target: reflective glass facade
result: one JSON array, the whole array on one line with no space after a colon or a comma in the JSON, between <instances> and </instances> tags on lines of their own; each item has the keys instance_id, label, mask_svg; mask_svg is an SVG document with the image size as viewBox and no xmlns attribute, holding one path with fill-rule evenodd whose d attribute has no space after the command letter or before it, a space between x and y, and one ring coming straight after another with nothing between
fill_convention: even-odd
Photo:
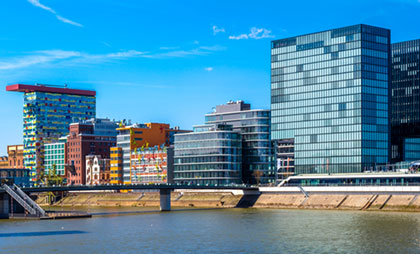
<instances>
[{"instance_id":1,"label":"reflective glass facade","mask_svg":"<svg viewBox=\"0 0 420 254\"><path fill-rule=\"evenodd\" d=\"M389 119L388 114L390 50L390 30L364 25L357 25L306 35L273 41L271 52L271 134L273 140L294 139L294 165L296 173L336 173L359 172L377 164L387 163L389 156Z\"/></svg>"},{"instance_id":2,"label":"reflective glass facade","mask_svg":"<svg viewBox=\"0 0 420 254\"><path fill-rule=\"evenodd\" d=\"M408 138L404 139L404 158L403 156L404 161L415 161L420 160L420 138Z\"/></svg>"},{"instance_id":3,"label":"reflective glass facade","mask_svg":"<svg viewBox=\"0 0 420 254\"><path fill-rule=\"evenodd\" d=\"M229 184L234 183L238 184L242 183L241 152L242 145L240 133L233 131L231 125L210 124L201 126L194 127L194 132L190 133L175 135L174 157L174 183L209 184Z\"/></svg>"},{"instance_id":4,"label":"reflective glass facade","mask_svg":"<svg viewBox=\"0 0 420 254\"><path fill-rule=\"evenodd\" d=\"M270 110L250 109L250 105L246 104L241 101L236 102L229 102L224 105L217 106L215 112L206 115L205 120L206 124L217 123L225 123L233 126L233 130L237 130L241 133L242 143L242 175L244 183L257 184L275 183L276 177L274 167L274 156L272 144L270 137Z\"/></svg>"},{"instance_id":5,"label":"reflective glass facade","mask_svg":"<svg viewBox=\"0 0 420 254\"><path fill-rule=\"evenodd\" d=\"M410 158L411 156L404 155L403 141L407 137L420 136L420 48L420 40L415 40L411 41L401 42L392 44L392 108L391 112L392 140L392 160L395 162L403 160L406 157Z\"/></svg>"}]
</instances>

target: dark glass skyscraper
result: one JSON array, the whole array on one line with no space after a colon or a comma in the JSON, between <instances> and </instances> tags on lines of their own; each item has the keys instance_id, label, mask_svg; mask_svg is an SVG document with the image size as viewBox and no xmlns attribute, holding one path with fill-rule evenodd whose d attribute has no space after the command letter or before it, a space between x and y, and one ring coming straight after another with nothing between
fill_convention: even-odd
<instances>
[{"instance_id":1,"label":"dark glass skyscraper","mask_svg":"<svg viewBox=\"0 0 420 254\"><path fill-rule=\"evenodd\" d=\"M389 157L389 119L388 114L390 67L390 30L366 25L356 25L342 28L284 39L272 41L271 58L271 136L281 147L284 142L294 148L294 168L296 173L337 173L360 172L379 164L387 164Z\"/></svg>"},{"instance_id":2,"label":"dark glass skyscraper","mask_svg":"<svg viewBox=\"0 0 420 254\"><path fill-rule=\"evenodd\" d=\"M392 115L391 119L392 133L392 160L396 162L404 160L409 160L420 159L420 151L414 154L412 147L414 143L420 143L420 49L420 40L400 42L392 44ZM410 154L405 154L407 152Z\"/></svg>"}]
</instances>

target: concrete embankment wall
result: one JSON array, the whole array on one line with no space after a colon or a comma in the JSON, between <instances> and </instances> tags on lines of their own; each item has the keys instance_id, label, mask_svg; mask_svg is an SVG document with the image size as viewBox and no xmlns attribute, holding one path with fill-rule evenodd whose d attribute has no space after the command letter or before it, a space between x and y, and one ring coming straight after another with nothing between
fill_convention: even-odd
<instances>
[{"instance_id":1,"label":"concrete embankment wall","mask_svg":"<svg viewBox=\"0 0 420 254\"><path fill-rule=\"evenodd\" d=\"M387 211L420 211L420 202L419 195L415 194L408 195L396 194L392 195L384 194L379 195L375 194L311 194L307 197L302 194L262 194L256 202L254 207L259 208L285 208L318 209L336 209L359 210L371 210L376 211L380 210Z\"/></svg>"},{"instance_id":2,"label":"concrete embankment wall","mask_svg":"<svg viewBox=\"0 0 420 254\"><path fill-rule=\"evenodd\" d=\"M92 206L115 207L158 207L160 204L160 194L157 192L148 192L142 193L136 192L134 193L70 193L65 197L58 201L54 205L66 207L79 206ZM171 196L171 205L174 207L235 207L243 195L236 195L230 192L207 193L199 192L190 192L186 193L178 192L173 192ZM47 206L46 200L47 200L46 196L40 195L37 200L40 205Z\"/></svg>"},{"instance_id":3,"label":"concrete embankment wall","mask_svg":"<svg viewBox=\"0 0 420 254\"><path fill-rule=\"evenodd\" d=\"M251 207L256 208L276 208L299 209L328 209L382 211L420 211L420 201L419 197L420 193L361 193L319 193L309 192L305 194L301 192L261 192L259 196L257 195ZM144 193L136 192L134 193L71 193L54 204L65 207L82 206L126 207L159 207L160 197L158 192L146 192ZM224 207L228 208L240 206L241 202L246 199L242 192L213 192L191 191L185 192L177 191L171 193L171 201L172 207L186 207L219 208ZM45 196L40 195L36 201L43 206L47 205Z\"/></svg>"}]
</instances>

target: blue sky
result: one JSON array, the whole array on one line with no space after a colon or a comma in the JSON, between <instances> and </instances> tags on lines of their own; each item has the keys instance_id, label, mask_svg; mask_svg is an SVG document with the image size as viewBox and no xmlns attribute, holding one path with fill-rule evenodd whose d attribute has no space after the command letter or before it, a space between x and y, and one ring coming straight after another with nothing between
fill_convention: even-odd
<instances>
[{"instance_id":1,"label":"blue sky","mask_svg":"<svg viewBox=\"0 0 420 254\"><path fill-rule=\"evenodd\" d=\"M387 1L221 1L95 0L15 0L3 2L0 9L0 141L0 155L5 154L7 144L22 143L22 94L5 92L6 85L17 83L67 84L72 88L93 89L97 91L97 116L118 119L131 119L135 122L164 122L187 128L203 122L205 113L209 112L214 106L228 101L241 99L251 103L254 108L269 108L270 74L270 40L277 39L349 25L363 23L391 29L393 42L420 38L420 0Z\"/></svg>"}]
</instances>

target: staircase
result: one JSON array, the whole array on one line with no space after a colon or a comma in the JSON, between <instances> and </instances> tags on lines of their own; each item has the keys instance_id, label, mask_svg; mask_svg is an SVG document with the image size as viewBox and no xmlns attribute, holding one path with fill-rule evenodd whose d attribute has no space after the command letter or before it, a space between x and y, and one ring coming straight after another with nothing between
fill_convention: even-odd
<instances>
[{"instance_id":1,"label":"staircase","mask_svg":"<svg viewBox=\"0 0 420 254\"><path fill-rule=\"evenodd\" d=\"M11 187L5 184L1 185L5 191L15 200L27 211L32 215L39 216L37 217L42 217L46 216L46 214L44 210L15 184Z\"/></svg>"}]
</instances>

